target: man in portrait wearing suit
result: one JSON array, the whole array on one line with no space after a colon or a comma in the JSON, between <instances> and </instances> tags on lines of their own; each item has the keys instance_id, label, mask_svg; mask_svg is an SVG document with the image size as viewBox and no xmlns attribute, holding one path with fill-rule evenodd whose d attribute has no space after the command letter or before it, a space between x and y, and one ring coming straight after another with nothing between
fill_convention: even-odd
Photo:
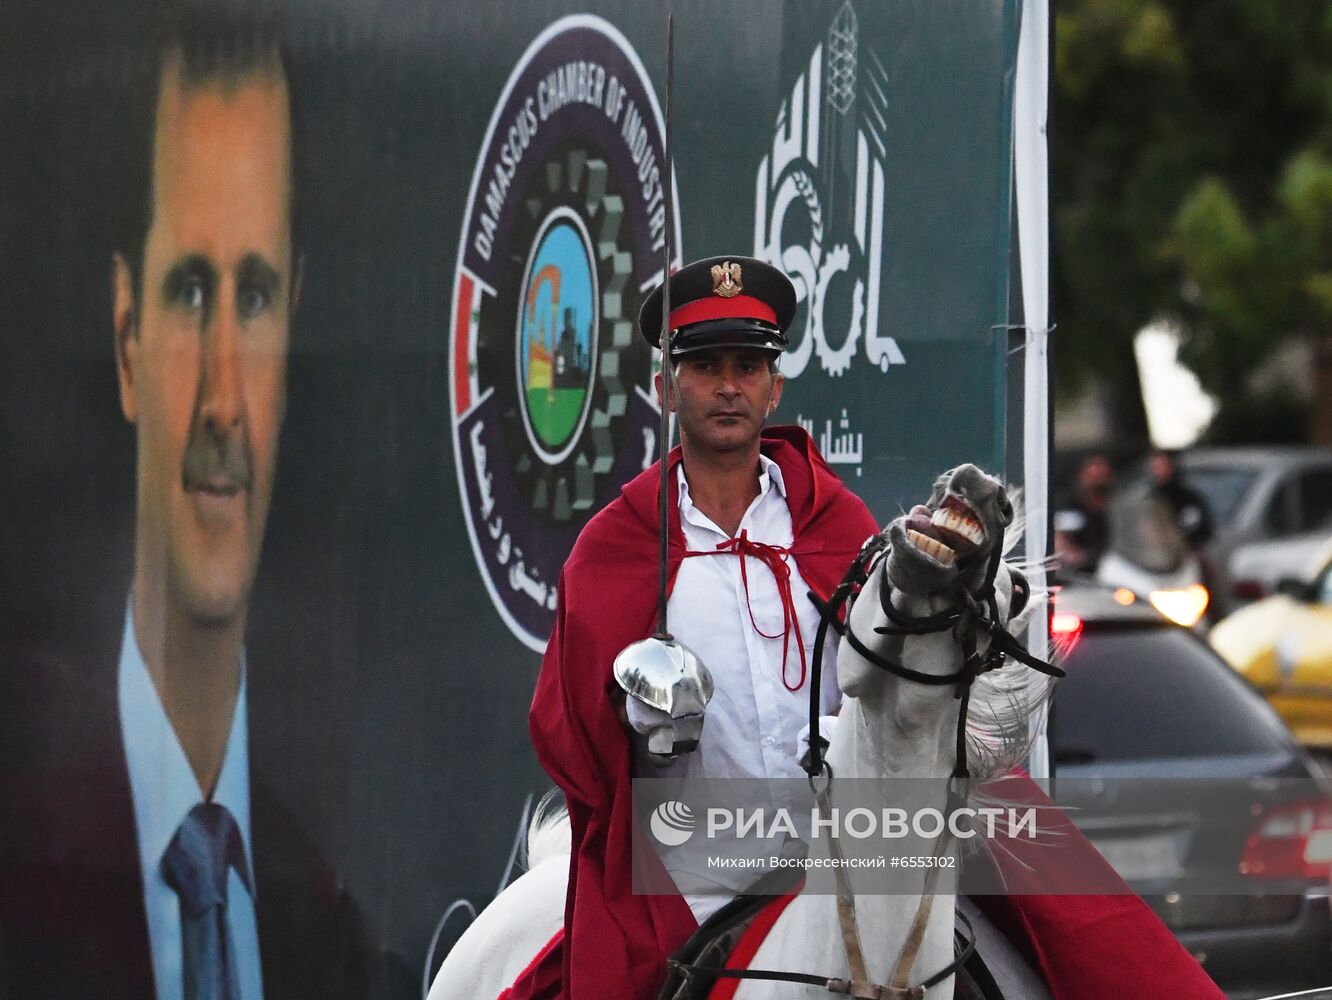
<instances>
[{"instance_id":1,"label":"man in portrait wearing suit","mask_svg":"<svg viewBox=\"0 0 1332 1000\"><path fill-rule=\"evenodd\" d=\"M31 655L11 673L0 744L0 996L258 1000L263 997L353 995L357 957L335 880L318 869L314 850L251 785L247 707L246 617L268 514L285 405L289 326L300 295L301 258L293 242L293 171L290 80L275 21L217 8L169 18L157 51L155 96L144 208L111 260L111 299L121 412L134 429L137 452L134 553L118 654L107 665Z\"/></svg>"}]
</instances>

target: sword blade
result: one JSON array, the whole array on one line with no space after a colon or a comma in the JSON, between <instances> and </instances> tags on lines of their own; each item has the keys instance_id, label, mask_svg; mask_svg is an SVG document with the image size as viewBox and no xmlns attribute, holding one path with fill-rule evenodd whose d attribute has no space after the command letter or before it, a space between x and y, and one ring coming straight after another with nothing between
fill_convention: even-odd
<instances>
[{"instance_id":1,"label":"sword blade","mask_svg":"<svg viewBox=\"0 0 1332 1000\"><path fill-rule=\"evenodd\" d=\"M667 6L664 161L664 200L666 208L663 271L662 328L660 337L662 386L660 440L659 541L659 615L655 634L658 638L671 639L667 621L668 531L670 423L669 404L672 378L670 346L670 279L673 243L671 236L674 221L672 152L673 40L673 11Z\"/></svg>"}]
</instances>

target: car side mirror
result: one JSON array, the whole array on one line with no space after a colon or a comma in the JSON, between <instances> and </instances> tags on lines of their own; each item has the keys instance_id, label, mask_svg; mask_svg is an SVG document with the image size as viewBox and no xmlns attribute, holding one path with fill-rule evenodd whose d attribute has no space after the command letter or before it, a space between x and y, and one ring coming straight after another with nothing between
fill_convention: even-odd
<instances>
[{"instance_id":1,"label":"car side mirror","mask_svg":"<svg viewBox=\"0 0 1332 1000\"><path fill-rule=\"evenodd\" d=\"M1311 603L1316 596L1314 587L1310 584L1295 578L1282 578L1276 585L1275 591L1301 603Z\"/></svg>"}]
</instances>

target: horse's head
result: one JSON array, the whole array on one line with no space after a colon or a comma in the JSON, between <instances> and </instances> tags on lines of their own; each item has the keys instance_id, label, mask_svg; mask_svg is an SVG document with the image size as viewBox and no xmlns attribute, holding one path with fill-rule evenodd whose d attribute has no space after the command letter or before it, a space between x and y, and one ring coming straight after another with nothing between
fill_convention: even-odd
<instances>
[{"instance_id":1,"label":"horse's head","mask_svg":"<svg viewBox=\"0 0 1332 1000\"><path fill-rule=\"evenodd\" d=\"M838 661L838 676L844 695L872 700L866 711L890 711L893 722L886 732L929 734L927 752L937 752L937 763L951 767L956 762L955 735L960 703L955 696L966 664L999 665L986 659L998 634L993 627L1021 632L1030 613L1030 589L1023 571L1003 561L1002 554L1018 533L1013 505L1002 482L968 463L944 473L936 481L930 497L884 529L890 546L879 572L871 572L849 615L848 627L859 643L843 642ZM964 722L976 738L967 742L974 773L989 774L1015 760L1025 748L1028 717L1049 690L1043 675L1034 681L1025 669L981 673L972 685L971 716ZM1012 654L1014 648L1005 636L996 653ZM929 675L942 681L928 684L917 675ZM883 758L902 757L901 745Z\"/></svg>"},{"instance_id":2,"label":"horse's head","mask_svg":"<svg viewBox=\"0 0 1332 1000\"><path fill-rule=\"evenodd\" d=\"M937 477L930 499L888 525L891 548L886 569L894 589L916 598L955 593L960 585L973 594L983 585L991 558L1002 543L1003 531L1013 522L1013 508L1003 484L971 464L964 464Z\"/></svg>"},{"instance_id":3,"label":"horse's head","mask_svg":"<svg viewBox=\"0 0 1332 1000\"><path fill-rule=\"evenodd\" d=\"M926 503L917 505L885 528L890 547L884 559L882 572L872 574L852 610L853 626L866 636L875 639L875 627L886 624L880 609L885 584L891 587L893 605L904 615L914 618L944 613L966 603L962 591L977 597L983 588L992 562L1003 543L1004 531L1013 524L1014 512L1003 483L969 463L940 474ZM922 635L904 652L904 636L885 635L876 639L895 658L904 654L919 657L925 662L924 672L944 674L955 672L962 650L942 628ZM844 692L857 697L866 684L874 684L885 675L866 659L849 651L844 663L839 661L839 679ZM994 580L995 597L1002 620L1007 621L1016 570L999 563Z\"/></svg>"}]
</instances>

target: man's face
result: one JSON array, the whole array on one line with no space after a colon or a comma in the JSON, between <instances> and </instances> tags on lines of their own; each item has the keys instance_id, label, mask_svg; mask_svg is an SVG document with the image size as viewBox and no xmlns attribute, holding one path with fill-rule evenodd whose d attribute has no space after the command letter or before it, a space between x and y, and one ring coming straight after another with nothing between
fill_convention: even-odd
<instances>
[{"instance_id":1,"label":"man's face","mask_svg":"<svg viewBox=\"0 0 1332 1000\"><path fill-rule=\"evenodd\" d=\"M1107 460L1099 456L1094 456L1084 462L1079 475L1079 485L1085 499L1104 501L1109 493L1114 477L1113 471Z\"/></svg>"},{"instance_id":2,"label":"man's face","mask_svg":"<svg viewBox=\"0 0 1332 1000\"><path fill-rule=\"evenodd\" d=\"M750 447L757 438L768 415L780 402L783 378L770 370L768 352L750 348L719 348L688 353L681 358L673 381L670 408L677 415L682 435L694 447L717 452L724 452Z\"/></svg>"},{"instance_id":3,"label":"man's face","mask_svg":"<svg viewBox=\"0 0 1332 1000\"><path fill-rule=\"evenodd\" d=\"M288 91L279 70L255 72L228 80L182 84L177 61L167 60L156 115L152 213L137 290L125 259L115 260L117 347L123 411L137 431L137 521L139 570L165 583L167 606L201 623L227 623L243 612L257 564L271 493L279 431L284 413L289 314L294 302L289 210L290 146Z\"/></svg>"}]
</instances>

